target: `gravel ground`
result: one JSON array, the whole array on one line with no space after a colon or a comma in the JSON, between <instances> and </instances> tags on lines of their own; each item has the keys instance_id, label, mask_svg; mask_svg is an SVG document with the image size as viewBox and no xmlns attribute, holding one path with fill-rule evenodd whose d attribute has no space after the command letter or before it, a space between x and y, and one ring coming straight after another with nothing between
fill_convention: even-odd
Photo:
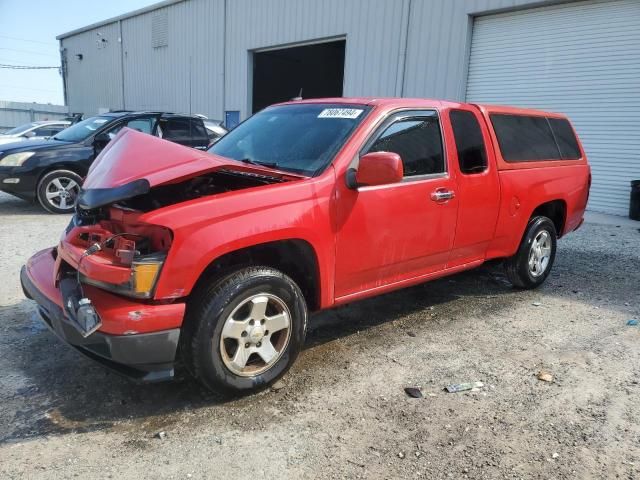
<instances>
[{"instance_id":1,"label":"gravel ground","mask_svg":"<svg viewBox=\"0 0 640 480\"><path fill-rule=\"evenodd\" d=\"M67 348L40 324L33 303L23 298L19 285L19 267L31 253L54 244L69 218L47 215L23 202L0 194L0 276L4 282L0 301L0 478L225 478L302 478L640 478L640 383L640 326L626 326L627 319L640 318L640 225L585 224L579 231L560 241L556 264L547 284L535 291L513 291L496 266L483 268L326 312L313 317L306 348L280 388L241 398L223 400L205 391L186 376L170 384L136 385L113 374ZM486 385L477 392L444 393L445 384L480 381ZM402 389L419 385L425 396L421 399L409 398ZM542 368L553 375L553 383L543 382L535 376Z\"/></svg>"}]
</instances>

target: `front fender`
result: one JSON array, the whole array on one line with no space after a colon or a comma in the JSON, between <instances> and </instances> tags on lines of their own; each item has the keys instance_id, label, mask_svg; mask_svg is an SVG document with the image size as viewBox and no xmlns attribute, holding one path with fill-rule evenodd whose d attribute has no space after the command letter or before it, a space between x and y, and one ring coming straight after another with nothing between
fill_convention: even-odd
<instances>
[{"instance_id":1,"label":"front fender","mask_svg":"<svg viewBox=\"0 0 640 480\"><path fill-rule=\"evenodd\" d=\"M307 242L315 252L318 264L321 306L332 304L332 290L334 270L334 233L330 207L333 182L320 179L310 179L302 181L221 195L169 207L143 215L142 221L164 226L172 230L174 238L156 289L155 299L181 298L189 294L202 274L215 260L228 253L256 245L284 240L301 240Z\"/></svg>"}]
</instances>

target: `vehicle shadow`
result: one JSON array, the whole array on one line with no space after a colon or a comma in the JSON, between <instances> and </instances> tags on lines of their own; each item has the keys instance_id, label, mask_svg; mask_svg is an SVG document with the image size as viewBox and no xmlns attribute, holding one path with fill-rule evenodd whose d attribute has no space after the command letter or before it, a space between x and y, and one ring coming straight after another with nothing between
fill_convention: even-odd
<instances>
[{"instance_id":1,"label":"vehicle shadow","mask_svg":"<svg viewBox=\"0 0 640 480\"><path fill-rule=\"evenodd\" d=\"M0 362L12 361L12 365L0 364L0 368L19 373L9 376L0 392L0 444L51 435L100 430L112 427L117 422L135 419L138 431L153 432L180 421L181 412L213 407L220 408L236 408L261 396L257 394L241 397L228 397L208 392L180 368L175 382L157 384L137 385L86 359L65 346L41 325L32 303L25 301L0 310L0 317L15 320L1 323L3 339L0 343ZM463 324L469 316L489 316L538 295L512 289L496 265L487 265L478 269L319 313L311 317L305 349L309 350L389 322L399 321L400 330L435 328L434 322L451 322ZM592 264L593 258L586 252L573 250L567 260L558 260L557 271L539 291L547 295L575 297L578 284L581 289L579 300L589 303L603 292L599 284L581 282L581 277L590 274L583 266ZM325 369L325 362L303 352L301 356L305 372ZM626 258L613 256L609 260L611 269L624 268ZM611 290L612 300L619 300ZM475 298L479 301L458 301Z\"/></svg>"},{"instance_id":2,"label":"vehicle shadow","mask_svg":"<svg viewBox=\"0 0 640 480\"><path fill-rule=\"evenodd\" d=\"M20 370L20 377L13 385L9 379L0 395L0 420L6 415L5 427L0 427L0 443L16 441L43 436L92 431L111 427L115 422L133 418L143 420L143 429L151 431L171 423L180 411L216 406L223 408L230 402L251 401L251 395L246 398L224 396L207 391L182 369L178 368L176 381L166 383L138 385L92 362L66 346L43 326L31 301L25 300L19 304L0 309L0 318L16 317L16 321L10 322L0 348L5 349L20 348L21 356L6 351L0 358L13 358L17 365L0 365L4 369ZM305 350L411 315L463 297L501 295L510 295L514 292L504 279L488 268L443 279L316 314L311 317ZM323 368L322 364L305 366L305 368Z\"/></svg>"}]
</instances>

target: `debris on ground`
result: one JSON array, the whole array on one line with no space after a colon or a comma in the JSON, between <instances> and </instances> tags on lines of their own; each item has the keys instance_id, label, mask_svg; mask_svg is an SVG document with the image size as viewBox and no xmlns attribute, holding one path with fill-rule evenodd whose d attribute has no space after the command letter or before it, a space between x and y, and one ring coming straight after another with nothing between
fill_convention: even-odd
<instances>
[{"instance_id":1,"label":"debris on ground","mask_svg":"<svg viewBox=\"0 0 640 480\"><path fill-rule=\"evenodd\" d=\"M538 307L542 305L541 302L532 302L532 305L536 307Z\"/></svg>"},{"instance_id":2,"label":"debris on ground","mask_svg":"<svg viewBox=\"0 0 640 480\"><path fill-rule=\"evenodd\" d=\"M404 390L407 395L413 398L423 398L422 390L418 387L405 387Z\"/></svg>"},{"instance_id":3,"label":"debris on ground","mask_svg":"<svg viewBox=\"0 0 640 480\"><path fill-rule=\"evenodd\" d=\"M475 382L446 385L445 390L449 393L455 393L465 391L476 391L483 387L484 387L484 383L479 381Z\"/></svg>"},{"instance_id":4,"label":"debris on ground","mask_svg":"<svg viewBox=\"0 0 640 480\"><path fill-rule=\"evenodd\" d=\"M409 332L408 330L407 335L411 337L416 337L416 334L414 332L410 331Z\"/></svg>"},{"instance_id":5,"label":"debris on ground","mask_svg":"<svg viewBox=\"0 0 640 480\"><path fill-rule=\"evenodd\" d=\"M154 437L162 440L166 439L167 435L165 431L160 431L156 433L155 433Z\"/></svg>"},{"instance_id":6,"label":"debris on ground","mask_svg":"<svg viewBox=\"0 0 640 480\"><path fill-rule=\"evenodd\" d=\"M403 452L399 452L398 455L398 456L400 459L404 459L405 458L405 454Z\"/></svg>"},{"instance_id":7,"label":"debris on ground","mask_svg":"<svg viewBox=\"0 0 640 480\"><path fill-rule=\"evenodd\" d=\"M638 321L637 319L629 319L626 324L629 326L637 326L639 322Z\"/></svg>"},{"instance_id":8,"label":"debris on ground","mask_svg":"<svg viewBox=\"0 0 640 480\"><path fill-rule=\"evenodd\" d=\"M276 392L286 387L286 385L283 381L279 380L278 379L271 387L271 389Z\"/></svg>"},{"instance_id":9,"label":"debris on ground","mask_svg":"<svg viewBox=\"0 0 640 480\"><path fill-rule=\"evenodd\" d=\"M554 459L557 459L559 456L560 455L556 452L555 451L552 455L553 460Z\"/></svg>"},{"instance_id":10,"label":"debris on ground","mask_svg":"<svg viewBox=\"0 0 640 480\"><path fill-rule=\"evenodd\" d=\"M537 375L537 378L542 381L550 383L554 381L554 379L553 375L549 372L545 370L540 370Z\"/></svg>"}]
</instances>

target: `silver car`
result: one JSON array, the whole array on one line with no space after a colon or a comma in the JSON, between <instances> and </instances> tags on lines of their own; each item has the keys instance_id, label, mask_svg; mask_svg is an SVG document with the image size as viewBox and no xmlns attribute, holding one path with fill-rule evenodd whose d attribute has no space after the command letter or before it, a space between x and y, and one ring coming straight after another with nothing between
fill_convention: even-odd
<instances>
[{"instance_id":1,"label":"silver car","mask_svg":"<svg viewBox=\"0 0 640 480\"><path fill-rule=\"evenodd\" d=\"M207 132L210 142L212 143L216 141L227 133L227 129L222 126L222 121L216 120L204 119L203 122Z\"/></svg>"},{"instance_id":2,"label":"silver car","mask_svg":"<svg viewBox=\"0 0 640 480\"><path fill-rule=\"evenodd\" d=\"M14 128L0 134L0 144L4 144L17 142L34 139L45 139L53 136L71 125L71 121L61 120L54 121L37 121L28 123Z\"/></svg>"}]
</instances>

